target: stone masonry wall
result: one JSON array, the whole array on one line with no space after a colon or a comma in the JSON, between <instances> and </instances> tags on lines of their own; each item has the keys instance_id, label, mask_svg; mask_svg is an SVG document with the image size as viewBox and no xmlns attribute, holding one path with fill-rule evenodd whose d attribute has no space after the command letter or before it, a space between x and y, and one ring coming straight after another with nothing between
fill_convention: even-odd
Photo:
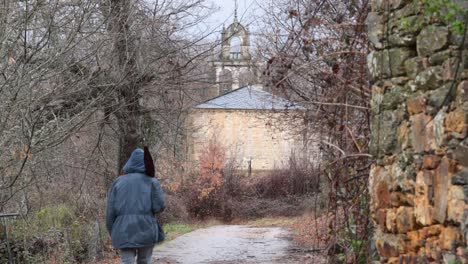
<instances>
[{"instance_id":1,"label":"stone masonry wall","mask_svg":"<svg viewBox=\"0 0 468 264\"><path fill-rule=\"evenodd\" d=\"M191 132L188 138L189 152L189 160L197 162L200 156L204 151L210 140L216 139L221 145L225 147L229 158L234 158L239 164L241 169L246 170L250 169L255 173L259 173L263 171L270 171L287 165L290 157L293 152L300 153L304 152L304 147L303 135L297 132L302 131L307 127L300 123L292 124L279 122L285 113L274 113L269 111L265 112L253 110L208 109L194 109L191 113L187 126ZM315 152L317 145L309 145L308 148L309 153Z\"/></svg>"},{"instance_id":2,"label":"stone masonry wall","mask_svg":"<svg viewBox=\"0 0 468 264\"><path fill-rule=\"evenodd\" d=\"M372 111L372 128L371 151L375 159L370 175L371 213L375 228L374 244L380 256L380 263L467 263L468 211L468 144L467 131L468 109L468 38L463 44L463 37L451 31L450 27L433 17L425 16L421 1L389 0L371 0L371 12L367 20L369 40L373 49L368 56L368 69L373 80ZM460 1L465 6L468 1Z\"/></svg>"}]
</instances>

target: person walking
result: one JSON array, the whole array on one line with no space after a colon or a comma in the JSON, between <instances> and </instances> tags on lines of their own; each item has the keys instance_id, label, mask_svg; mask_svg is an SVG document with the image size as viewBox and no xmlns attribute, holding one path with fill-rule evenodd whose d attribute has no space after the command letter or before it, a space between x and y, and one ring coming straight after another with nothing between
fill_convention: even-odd
<instances>
[{"instance_id":1,"label":"person walking","mask_svg":"<svg viewBox=\"0 0 468 264\"><path fill-rule=\"evenodd\" d=\"M133 264L136 256L138 264L150 264L154 245L162 239L161 229L154 215L155 214L163 211L165 207L163 191L159 182L155 177L155 172L153 160L146 146L143 150L138 148L132 152L131 156L123 168L125 174L117 178L112 184L108 192L106 212L106 226L111 238L113 247L120 250L122 264Z\"/></svg>"}]
</instances>

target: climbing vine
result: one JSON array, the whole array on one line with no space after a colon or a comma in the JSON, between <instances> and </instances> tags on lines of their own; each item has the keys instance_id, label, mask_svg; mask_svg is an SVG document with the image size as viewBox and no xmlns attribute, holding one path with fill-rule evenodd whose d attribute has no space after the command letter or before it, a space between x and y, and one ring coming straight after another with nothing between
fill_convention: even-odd
<instances>
[{"instance_id":1,"label":"climbing vine","mask_svg":"<svg viewBox=\"0 0 468 264\"><path fill-rule=\"evenodd\" d=\"M453 32L461 35L464 31L466 17L468 12L462 8L459 4L455 3L454 0L422 0L423 8L425 12L423 12L425 17L434 17L441 20L444 23L450 26ZM420 1L416 0L414 1Z\"/></svg>"}]
</instances>

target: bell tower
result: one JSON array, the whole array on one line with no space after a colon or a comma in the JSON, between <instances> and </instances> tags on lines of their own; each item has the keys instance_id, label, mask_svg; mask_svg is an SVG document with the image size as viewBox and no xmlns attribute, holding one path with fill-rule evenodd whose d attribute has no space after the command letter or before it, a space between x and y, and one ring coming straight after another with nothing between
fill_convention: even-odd
<instances>
[{"instance_id":1,"label":"bell tower","mask_svg":"<svg viewBox=\"0 0 468 264\"><path fill-rule=\"evenodd\" d=\"M247 28L242 25L238 20L237 13L237 0L236 5L233 23L226 28L224 26L221 35L221 51L219 57L212 63L215 69L217 94L221 95L230 91L249 85L258 84L256 70L252 65L250 51L250 34Z\"/></svg>"}]
</instances>

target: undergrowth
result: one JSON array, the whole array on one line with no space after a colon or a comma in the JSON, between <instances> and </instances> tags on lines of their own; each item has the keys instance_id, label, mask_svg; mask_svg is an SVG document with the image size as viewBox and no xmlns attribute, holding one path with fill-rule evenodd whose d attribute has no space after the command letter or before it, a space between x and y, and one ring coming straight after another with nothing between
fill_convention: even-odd
<instances>
[{"instance_id":1,"label":"undergrowth","mask_svg":"<svg viewBox=\"0 0 468 264\"><path fill-rule=\"evenodd\" d=\"M104 249L109 243L108 237L104 227L104 223L97 221L89 221L84 217L79 215L77 211L71 206L66 204L61 204L53 206L49 206L29 215L24 218L13 221L8 225L9 237L9 242L13 259L19 263L80 263L90 258L90 255L100 255ZM4 261L8 259L7 246L0 247L0 260Z\"/></svg>"}]
</instances>

